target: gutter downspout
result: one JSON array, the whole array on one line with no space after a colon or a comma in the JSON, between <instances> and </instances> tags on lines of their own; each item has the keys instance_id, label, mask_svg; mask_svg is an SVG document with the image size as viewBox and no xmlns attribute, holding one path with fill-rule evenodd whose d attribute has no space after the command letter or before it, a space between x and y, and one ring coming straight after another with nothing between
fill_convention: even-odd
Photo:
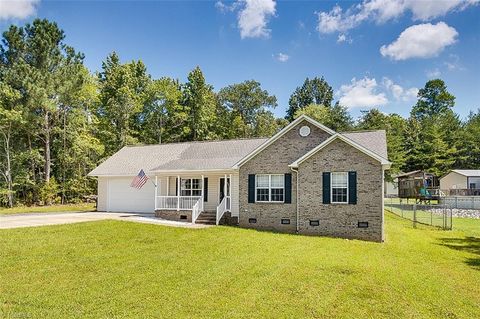
<instances>
[{"instance_id":1,"label":"gutter downspout","mask_svg":"<svg viewBox=\"0 0 480 319\"><path fill-rule=\"evenodd\" d=\"M294 169L296 168L291 167L291 170L296 173L296 232L298 235L299 231L299 194L299 175L298 168Z\"/></svg>"}]
</instances>

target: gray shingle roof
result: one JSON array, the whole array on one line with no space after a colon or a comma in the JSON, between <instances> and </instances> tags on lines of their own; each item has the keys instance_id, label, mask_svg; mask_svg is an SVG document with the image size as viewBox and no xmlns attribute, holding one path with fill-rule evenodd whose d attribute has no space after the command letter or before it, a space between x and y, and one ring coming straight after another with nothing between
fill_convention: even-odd
<instances>
[{"instance_id":1,"label":"gray shingle roof","mask_svg":"<svg viewBox=\"0 0 480 319\"><path fill-rule=\"evenodd\" d=\"M471 177L475 177L480 176L480 170L476 170L458 169L454 169L456 170L452 170L452 171L465 176Z\"/></svg>"},{"instance_id":2,"label":"gray shingle roof","mask_svg":"<svg viewBox=\"0 0 480 319\"><path fill-rule=\"evenodd\" d=\"M388 159L387 149L386 134L385 130L376 130L374 131L362 131L342 132L341 134L346 137L369 150L386 159Z\"/></svg>"},{"instance_id":3,"label":"gray shingle roof","mask_svg":"<svg viewBox=\"0 0 480 319\"><path fill-rule=\"evenodd\" d=\"M136 175L141 168L146 172L158 170L198 170L221 169L229 169L241 159L251 152L267 140L266 138L259 138L255 139L243 139L216 141L173 143L168 144L141 146L126 146L106 160L91 172L88 174L91 176L112 175L117 176L127 175L126 176Z\"/></svg>"},{"instance_id":4,"label":"gray shingle roof","mask_svg":"<svg viewBox=\"0 0 480 319\"><path fill-rule=\"evenodd\" d=\"M129 176L136 175L141 168L147 173L154 171L201 170L214 170L229 169L269 139L266 138L259 138L255 139L243 139L216 141L191 142L141 146L126 146L106 160L91 172L88 175L93 176L111 175L116 176ZM387 160L386 136L383 130L377 131L365 131L345 132L341 134Z\"/></svg>"}]
</instances>

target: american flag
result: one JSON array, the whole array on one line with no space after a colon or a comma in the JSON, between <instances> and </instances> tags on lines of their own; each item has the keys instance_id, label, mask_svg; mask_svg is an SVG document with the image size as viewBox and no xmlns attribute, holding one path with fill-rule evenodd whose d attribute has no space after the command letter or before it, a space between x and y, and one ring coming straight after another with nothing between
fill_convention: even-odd
<instances>
[{"instance_id":1,"label":"american flag","mask_svg":"<svg viewBox=\"0 0 480 319\"><path fill-rule=\"evenodd\" d=\"M143 170L142 168L136 177L134 178L130 186L138 189L141 189L148 179L148 177Z\"/></svg>"}]
</instances>

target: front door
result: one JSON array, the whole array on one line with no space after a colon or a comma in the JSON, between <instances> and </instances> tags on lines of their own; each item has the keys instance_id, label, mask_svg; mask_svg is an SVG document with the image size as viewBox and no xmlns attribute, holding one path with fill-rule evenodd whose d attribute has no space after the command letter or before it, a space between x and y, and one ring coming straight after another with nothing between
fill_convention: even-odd
<instances>
[{"instance_id":1,"label":"front door","mask_svg":"<svg viewBox=\"0 0 480 319\"><path fill-rule=\"evenodd\" d=\"M225 179L226 178L222 177L220 179L220 188L218 193L219 195L219 199L218 203L221 203L224 197L227 196L227 199L225 205L227 210L230 210L230 179L231 178L227 177L227 187L225 187ZM225 195L225 191L227 192Z\"/></svg>"},{"instance_id":2,"label":"front door","mask_svg":"<svg viewBox=\"0 0 480 319\"><path fill-rule=\"evenodd\" d=\"M230 195L230 178L227 177L226 194L225 193L225 178L220 178L219 193L219 203L222 201L225 196L225 195L229 197Z\"/></svg>"}]
</instances>

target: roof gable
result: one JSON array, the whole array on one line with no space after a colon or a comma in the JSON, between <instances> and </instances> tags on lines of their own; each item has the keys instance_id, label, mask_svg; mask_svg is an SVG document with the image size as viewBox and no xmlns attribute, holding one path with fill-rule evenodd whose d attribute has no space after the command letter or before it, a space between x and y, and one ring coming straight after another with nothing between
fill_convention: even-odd
<instances>
[{"instance_id":1,"label":"roof gable","mask_svg":"<svg viewBox=\"0 0 480 319\"><path fill-rule=\"evenodd\" d=\"M325 141L289 165L291 167L296 168L303 162L315 154L334 141L339 139L351 146L357 149L367 155L380 162L385 168L389 168L391 164L388 160L352 140L339 133L335 133L337 134L333 135Z\"/></svg>"},{"instance_id":2,"label":"roof gable","mask_svg":"<svg viewBox=\"0 0 480 319\"><path fill-rule=\"evenodd\" d=\"M304 120L317 127L329 134L332 135L336 134L336 132L327 127L320 123L305 115L302 115L296 119L269 139L238 162L234 166L236 169L244 164L271 145L281 137L285 135L288 132L295 127Z\"/></svg>"}]
</instances>

